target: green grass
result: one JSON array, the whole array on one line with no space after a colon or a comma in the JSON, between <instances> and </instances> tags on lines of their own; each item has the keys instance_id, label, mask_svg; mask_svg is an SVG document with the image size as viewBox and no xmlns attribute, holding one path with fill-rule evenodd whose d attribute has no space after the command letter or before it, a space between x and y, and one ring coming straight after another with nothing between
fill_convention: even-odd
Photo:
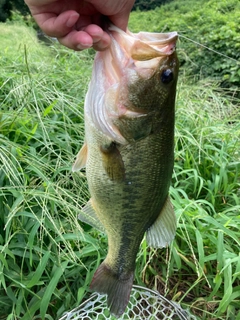
<instances>
[{"instance_id":1,"label":"green grass","mask_svg":"<svg viewBox=\"0 0 240 320\"><path fill-rule=\"evenodd\" d=\"M91 51L75 53L57 45L51 48L39 44L31 30L21 25L1 24L0 29L0 186L0 319L58 319L63 313L76 307L89 293L89 285L94 271L106 254L107 246L106 237L78 221L77 215L89 196L84 173L71 173L71 166L84 138L83 105L91 70L93 56ZM225 95L213 82L204 80L198 84L190 85L191 79L185 79L183 75L179 81L177 98L175 162L172 185L170 192L178 219L177 235L170 248L162 250L150 250L143 241L138 257L135 276L136 282L157 289L169 298L181 303L183 307L188 308L201 319L238 319L240 300L240 180L240 118L237 100Z\"/></svg>"},{"instance_id":2,"label":"green grass","mask_svg":"<svg viewBox=\"0 0 240 320\"><path fill-rule=\"evenodd\" d=\"M240 2L237 0L200 0L196 1L190 0L179 0L175 1L167 1L163 6L147 12L133 12L129 24L130 30L136 32L146 29L151 32L167 32L175 30L179 33L178 50L178 54L182 68L186 74L197 79L210 77L215 79L223 87L228 89L239 98L240 76L240 52L239 48L240 44Z\"/></svg>"}]
</instances>

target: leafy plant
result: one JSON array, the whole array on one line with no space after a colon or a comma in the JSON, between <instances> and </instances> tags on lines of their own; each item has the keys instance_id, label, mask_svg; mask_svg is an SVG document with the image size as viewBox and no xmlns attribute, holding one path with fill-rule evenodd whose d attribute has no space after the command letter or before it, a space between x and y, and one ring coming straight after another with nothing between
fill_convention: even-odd
<instances>
[{"instance_id":1,"label":"leafy plant","mask_svg":"<svg viewBox=\"0 0 240 320\"><path fill-rule=\"evenodd\" d=\"M240 4L238 0L222 1L213 0L209 1L203 0L195 2L188 0L181 0L168 3L153 11L143 12L133 12L131 16L129 26L132 31L136 32L144 30L155 32L179 31L179 54L182 70L187 75L195 76L197 80L204 78L212 78L218 81L222 87L231 88L232 94L239 94L238 90L240 83L240 52L239 48L240 44Z\"/></svg>"},{"instance_id":2,"label":"leafy plant","mask_svg":"<svg viewBox=\"0 0 240 320\"><path fill-rule=\"evenodd\" d=\"M144 0L136 0L133 7L133 10L138 10L142 11L153 10L157 7L161 6L161 5L166 3L167 2L172 1L170 0L152 0L148 1Z\"/></svg>"},{"instance_id":3,"label":"leafy plant","mask_svg":"<svg viewBox=\"0 0 240 320\"><path fill-rule=\"evenodd\" d=\"M50 48L39 44L32 29L16 24L2 24L0 35L1 56L0 97L0 319L14 320L21 319L57 319L65 312L79 305L89 294L89 284L95 270L106 254L107 246L106 237L79 221L77 217L82 205L88 200L89 196L84 172L71 174L71 166L78 151L83 142L83 104L91 71L93 56L92 51L72 52L54 43ZM237 319L239 312L240 290L240 258L239 254L240 224L239 208L240 134L238 100L225 95L225 91L209 81L200 82L195 85L189 83L189 78L182 74L179 80L176 116L176 142L175 165L170 193L178 220L177 236L170 248L159 250L149 249L144 239L138 256L135 276L136 282L157 289L169 298L181 303L200 319Z\"/></svg>"},{"instance_id":4,"label":"leafy plant","mask_svg":"<svg viewBox=\"0 0 240 320\"><path fill-rule=\"evenodd\" d=\"M14 10L15 12L16 10L21 13L22 16L25 16L29 14L29 10L27 6L24 1L25 0L0 0L0 22L4 22L8 19L11 19L14 14Z\"/></svg>"}]
</instances>

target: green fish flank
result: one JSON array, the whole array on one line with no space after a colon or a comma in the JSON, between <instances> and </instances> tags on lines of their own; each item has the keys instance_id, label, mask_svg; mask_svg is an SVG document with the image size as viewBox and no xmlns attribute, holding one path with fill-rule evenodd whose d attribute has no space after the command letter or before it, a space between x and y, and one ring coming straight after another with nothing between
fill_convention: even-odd
<instances>
[{"instance_id":1,"label":"green fish flank","mask_svg":"<svg viewBox=\"0 0 240 320\"><path fill-rule=\"evenodd\" d=\"M87 205L83 208L79 218L102 231L106 232L108 239L108 254L95 273L91 285L91 289L108 295L108 306L112 314L118 317L123 314L128 303L133 282L136 256L145 233L147 233L148 245L156 247L165 247L174 239L176 227L176 221L174 213L168 194L172 174L174 158L174 124L176 87L178 74L178 61L175 49L177 38L176 32L162 34L142 32L137 34L126 33L114 26L110 26L109 33L112 38L111 48L96 54L92 76L85 102L85 144L78 154L77 159L73 167L74 172L86 166L86 172L91 198Z\"/></svg>"}]
</instances>

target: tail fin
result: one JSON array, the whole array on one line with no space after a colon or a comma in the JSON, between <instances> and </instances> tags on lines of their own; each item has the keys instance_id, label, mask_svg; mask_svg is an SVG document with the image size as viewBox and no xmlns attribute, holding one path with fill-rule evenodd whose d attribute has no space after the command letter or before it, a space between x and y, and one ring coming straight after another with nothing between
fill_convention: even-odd
<instances>
[{"instance_id":1,"label":"tail fin","mask_svg":"<svg viewBox=\"0 0 240 320\"><path fill-rule=\"evenodd\" d=\"M121 316L124 312L126 308L129 301L132 286L133 282L134 272L123 273L119 275L114 274L112 270L107 266L105 262L103 262L96 271L93 277L92 284L91 282L90 288L95 291L108 295L107 303L111 313L117 317Z\"/></svg>"}]
</instances>

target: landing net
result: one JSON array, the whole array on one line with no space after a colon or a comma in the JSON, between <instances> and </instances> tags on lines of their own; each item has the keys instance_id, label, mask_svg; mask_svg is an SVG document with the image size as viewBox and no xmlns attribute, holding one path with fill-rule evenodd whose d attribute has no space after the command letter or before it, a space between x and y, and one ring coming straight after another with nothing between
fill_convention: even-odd
<instances>
[{"instance_id":1,"label":"landing net","mask_svg":"<svg viewBox=\"0 0 240 320\"><path fill-rule=\"evenodd\" d=\"M165 298L157 292L141 286L134 285L132 289L129 304L124 314L118 319L123 320L133 319L138 320L171 320L169 319L178 320L196 320L196 318L187 311L182 309L178 304ZM106 319L113 320L117 319L111 315L107 307L107 296L96 293L93 293L88 300L84 301L80 306L68 312L58 320L70 320L74 319L91 320L104 320Z\"/></svg>"}]
</instances>

